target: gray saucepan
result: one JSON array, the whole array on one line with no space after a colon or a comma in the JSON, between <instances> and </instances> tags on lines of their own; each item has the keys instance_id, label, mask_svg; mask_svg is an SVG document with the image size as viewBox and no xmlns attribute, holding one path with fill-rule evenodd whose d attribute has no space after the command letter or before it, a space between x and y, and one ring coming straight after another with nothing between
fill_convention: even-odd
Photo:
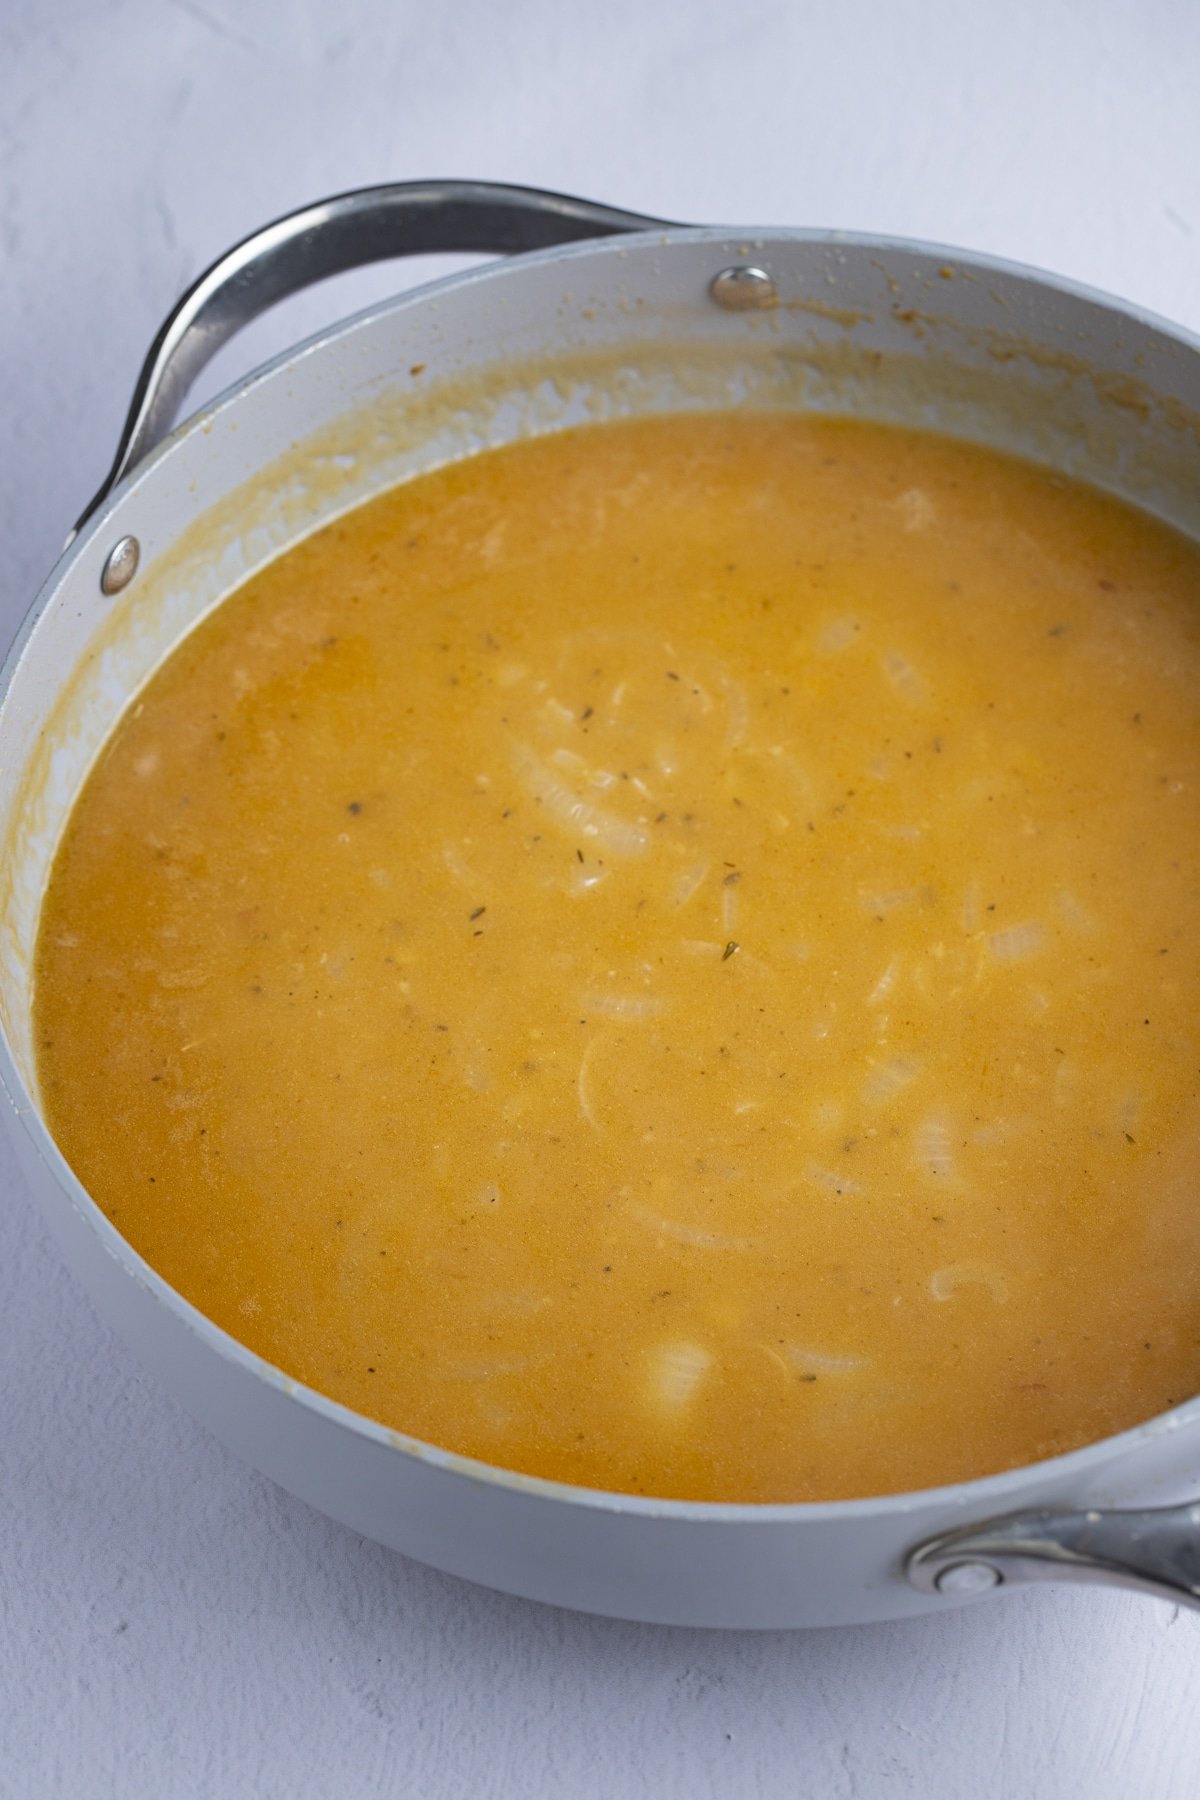
<instances>
[{"instance_id":1,"label":"gray saucepan","mask_svg":"<svg viewBox=\"0 0 1200 1800\"><path fill-rule=\"evenodd\" d=\"M320 1509L382 1543L483 1584L566 1606L648 1621L741 1627L807 1626L919 1615L1035 1580L1101 1580L1200 1606L1200 1506L1183 1499L1200 1466L1200 1399L1060 1458L952 1487L830 1504L734 1505L659 1500L574 1488L484 1465L385 1429L289 1379L203 1318L133 1251L83 1190L48 1133L39 1100L31 1024L31 971L40 900L68 812L89 768L130 699L198 618L270 556L383 485L487 445L606 413L779 403L917 424L1024 454L1095 482L1200 537L1200 342L1106 296L1007 263L927 245L829 231L683 227L541 192L462 182L384 186L336 197L268 225L217 262L179 303L147 358L112 474L85 514L6 658L0 698L0 829L5 849L0 929L0 1079L17 1156L71 1267L102 1315L183 1403L236 1452ZM508 254L350 318L257 371L167 436L197 370L237 328L280 297L354 265L433 250Z\"/></svg>"}]
</instances>

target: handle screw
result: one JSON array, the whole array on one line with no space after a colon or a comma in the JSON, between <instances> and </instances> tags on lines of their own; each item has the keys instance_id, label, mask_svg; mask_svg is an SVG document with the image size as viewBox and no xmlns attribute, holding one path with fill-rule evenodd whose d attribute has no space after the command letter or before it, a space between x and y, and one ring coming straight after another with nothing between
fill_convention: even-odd
<instances>
[{"instance_id":1,"label":"handle screw","mask_svg":"<svg viewBox=\"0 0 1200 1800\"><path fill-rule=\"evenodd\" d=\"M941 1571L934 1581L938 1592L949 1597L967 1598L984 1592L1001 1584L1003 1577L997 1569L987 1563L966 1561L950 1565Z\"/></svg>"},{"instance_id":2,"label":"handle screw","mask_svg":"<svg viewBox=\"0 0 1200 1800\"><path fill-rule=\"evenodd\" d=\"M139 565L140 555L140 545L136 536L126 535L120 539L110 552L103 566L100 578L101 591L107 596L113 596L121 592L133 578Z\"/></svg>"},{"instance_id":3,"label":"handle screw","mask_svg":"<svg viewBox=\"0 0 1200 1800\"><path fill-rule=\"evenodd\" d=\"M714 302L725 310L736 311L762 310L774 306L778 299L776 283L767 271L757 266L741 265L727 268L719 272L711 281L709 291Z\"/></svg>"}]
</instances>

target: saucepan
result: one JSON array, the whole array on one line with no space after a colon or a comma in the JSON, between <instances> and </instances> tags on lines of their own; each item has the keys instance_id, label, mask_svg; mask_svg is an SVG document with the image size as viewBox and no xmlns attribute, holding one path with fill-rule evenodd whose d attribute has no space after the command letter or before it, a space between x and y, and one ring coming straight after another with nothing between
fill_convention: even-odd
<instances>
[{"instance_id":1,"label":"saucepan","mask_svg":"<svg viewBox=\"0 0 1200 1800\"><path fill-rule=\"evenodd\" d=\"M240 244L199 279L166 322L144 366L112 473L84 516L6 659L0 701L0 1078L17 1155L68 1262L100 1312L172 1393L232 1449L302 1498L370 1538L469 1579L543 1601L644 1621L744 1627L804 1626L920 1615L1039 1580L1101 1580L1200 1606L1200 1504L1184 1497L1200 1475L1200 1398L1070 1455L950 1487L828 1504L722 1505L590 1491L491 1467L386 1429L288 1378L203 1318L132 1250L81 1187L48 1133L39 1103L31 1023L32 962L40 899L74 795L130 698L195 621L263 561L386 483L525 432L555 430L601 413L777 403L919 424L1021 453L1097 482L1200 537L1200 341L1134 308L1012 264L922 244L834 232L683 227L552 194L480 184L392 185L339 196L281 219ZM364 311L266 365L166 436L191 380L219 346L266 305L320 278L367 262L433 251L509 254Z\"/></svg>"}]
</instances>

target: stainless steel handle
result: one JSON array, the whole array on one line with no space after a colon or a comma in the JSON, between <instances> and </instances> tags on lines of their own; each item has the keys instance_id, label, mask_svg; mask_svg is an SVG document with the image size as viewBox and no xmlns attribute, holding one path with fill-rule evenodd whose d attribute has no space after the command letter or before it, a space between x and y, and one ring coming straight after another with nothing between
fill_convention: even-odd
<instances>
[{"instance_id":1,"label":"stainless steel handle","mask_svg":"<svg viewBox=\"0 0 1200 1800\"><path fill-rule=\"evenodd\" d=\"M550 192L481 182L438 181L389 184L340 194L299 209L254 232L215 261L185 293L162 325L141 369L111 470L77 523L72 538L122 478L166 435L193 381L222 345L247 323L280 300L324 278L378 261L436 252L514 253L587 238L662 227L669 222Z\"/></svg>"},{"instance_id":2,"label":"stainless steel handle","mask_svg":"<svg viewBox=\"0 0 1200 1800\"><path fill-rule=\"evenodd\" d=\"M1200 1501L1170 1507L1141 1510L1031 1511L944 1533L909 1552L905 1567L909 1581L922 1592L961 1599L996 1587L1048 1581L1097 1583L1125 1587L1200 1610Z\"/></svg>"}]
</instances>

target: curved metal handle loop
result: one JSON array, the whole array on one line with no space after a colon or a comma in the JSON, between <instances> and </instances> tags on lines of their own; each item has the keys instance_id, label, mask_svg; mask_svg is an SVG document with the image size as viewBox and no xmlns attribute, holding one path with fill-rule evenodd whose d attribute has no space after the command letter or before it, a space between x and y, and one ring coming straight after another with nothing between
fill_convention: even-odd
<instances>
[{"instance_id":1,"label":"curved metal handle loop","mask_svg":"<svg viewBox=\"0 0 1200 1800\"><path fill-rule=\"evenodd\" d=\"M941 1534L911 1551L904 1566L911 1585L925 1593L960 1599L1000 1586L1052 1581L1121 1586L1200 1610L1200 1501L1170 1507L1124 1511L1032 1511Z\"/></svg>"},{"instance_id":2,"label":"curved metal handle loop","mask_svg":"<svg viewBox=\"0 0 1200 1800\"><path fill-rule=\"evenodd\" d=\"M112 469L76 524L73 537L123 477L166 435L198 373L236 332L276 302L324 278L378 261L434 252L515 253L587 238L663 227L669 222L550 192L481 182L438 181L389 184L340 194L299 209L252 233L214 262L186 292L164 322L141 369Z\"/></svg>"}]
</instances>

